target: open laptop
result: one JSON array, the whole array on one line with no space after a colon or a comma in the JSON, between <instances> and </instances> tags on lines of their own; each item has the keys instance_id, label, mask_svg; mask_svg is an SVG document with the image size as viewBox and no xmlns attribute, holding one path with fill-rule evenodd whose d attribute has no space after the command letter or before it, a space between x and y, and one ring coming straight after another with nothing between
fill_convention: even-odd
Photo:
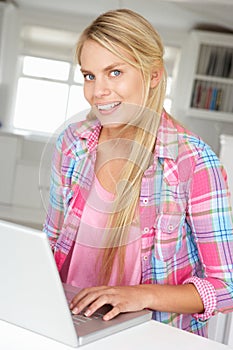
<instances>
[{"instance_id":1,"label":"open laptop","mask_svg":"<svg viewBox=\"0 0 233 350\"><path fill-rule=\"evenodd\" d=\"M69 308L67 298L70 299L79 291L75 287L62 284L46 234L42 232L22 226L3 221L0 221L0 240L1 244L0 265L0 279L1 283L0 292L0 319L27 329L74 347L82 345L151 319L152 315L152 311L146 310L121 314L114 319L109 321L103 321L102 316L106 311L107 305L100 309L95 315L90 318L80 315L74 320Z\"/></svg>"}]
</instances>

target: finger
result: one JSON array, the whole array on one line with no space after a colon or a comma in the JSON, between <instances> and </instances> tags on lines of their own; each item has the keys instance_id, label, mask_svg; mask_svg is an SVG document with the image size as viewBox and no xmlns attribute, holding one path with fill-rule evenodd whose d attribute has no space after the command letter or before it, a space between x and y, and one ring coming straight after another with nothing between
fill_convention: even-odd
<instances>
[{"instance_id":1,"label":"finger","mask_svg":"<svg viewBox=\"0 0 233 350\"><path fill-rule=\"evenodd\" d=\"M72 311L72 312L76 314L80 312L88 306L92 304L97 299L101 296L103 295L103 289L106 287L99 287L95 288L88 288L82 291L74 297L71 303L70 302L70 307Z\"/></svg>"},{"instance_id":2,"label":"finger","mask_svg":"<svg viewBox=\"0 0 233 350\"><path fill-rule=\"evenodd\" d=\"M70 303L70 307L71 309L81 300L88 294L88 290L90 290L86 288L84 289L83 289L77 294L73 297Z\"/></svg>"},{"instance_id":3,"label":"finger","mask_svg":"<svg viewBox=\"0 0 233 350\"><path fill-rule=\"evenodd\" d=\"M113 319L115 317L121 313L120 307L117 304L116 306L111 309L113 310L111 310L103 316L103 320L106 321Z\"/></svg>"},{"instance_id":4,"label":"finger","mask_svg":"<svg viewBox=\"0 0 233 350\"><path fill-rule=\"evenodd\" d=\"M85 297L92 291L98 290L100 288L98 287L92 287L90 288L85 288L83 289L77 294L73 297L70 303L70 308L74 307L75 303L76 304Z\"/></svg>"},{"instance_id":5,"label":"finger","mask_svg":"<svg viewBox=\"0 0 233 350\"><path fill-rule=\"evenodd\" d=\"M96 311L103 306L107 304L109 304L108 297L107 295L102 295L98 297L93 303L89 304L88 309L84 311L85 316L90 316Z\"/></svg>"}]
</instances>

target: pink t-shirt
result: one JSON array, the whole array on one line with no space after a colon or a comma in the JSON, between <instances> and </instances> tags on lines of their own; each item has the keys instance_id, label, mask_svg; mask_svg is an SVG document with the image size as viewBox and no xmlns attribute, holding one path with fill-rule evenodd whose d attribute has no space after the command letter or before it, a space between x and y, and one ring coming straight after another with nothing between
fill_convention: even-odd
<instances>
[{"instance_id":1,"label":"pink t-shirt","mask_svg":"<svg viewBox=\"0 0 233 350\"><path fill-rule=\"evenodd\" d=\"M96 177L84 209L76 241L74 247L68 272L66 283L83 288L99 285L98 281L100 270L100 256L99 258L100 249L104 247L103 239L109 211L114 198L113 194L108 192L102 187L97 178ZM141 262L140 264L141 245L140 230L139 225L132 225L129 234L129 240L126 245L125 264L125 272L122 284L127 285L135 285L140 283L141 277ZM117 285L117 261L115 261L109 283L109 285Z\"/></svg>"}]
</instances>

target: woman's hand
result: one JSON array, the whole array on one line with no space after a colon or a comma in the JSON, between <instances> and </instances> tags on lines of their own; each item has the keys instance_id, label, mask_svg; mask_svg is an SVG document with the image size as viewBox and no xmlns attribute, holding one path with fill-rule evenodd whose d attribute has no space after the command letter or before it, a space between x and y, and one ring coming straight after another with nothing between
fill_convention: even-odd
<instances>
[{"instance_id":1,"label":"woman's hand","mask_svg":"<svg viewBox=\"0 0 233 350\"><path fill-rule=\"evenodd\" d=\"M94 312L105 304L109 304L114 307L109 312L104 315L103 319L107 321L113 318L119 314L125 312L134 311L138 311L148 307L148 299L145 292L145 286L141 285L135 286L123 286L115 287L105 286L86 288L82 290L74 297L70 304L70 308L75 315L79 313L86 308L87 308L84 313L87 316L91 316Z\"/></svg>"},{"instance_id":2,"label":"woman's hand","mask_svg":"<svg viewBox=\"0 0 233 350\"><path fill-rule=\"evenodd\" d=\"M147 308L154 310L166 312L185 313L204 313L204 307L200 296L195 286L191 283L183 285L172 285L144 284L133 286L117 286L115 287L105 286L86 288L82 290L74 297L70 304L70 308L74 314L78 314L85 309L84 315L91 316L94 312L105 304L109 304L113 306L112 310L105 314L103 318L105 320L110 320L120 313L132 311L138 311Z\"/></svg>"}]
</instances>

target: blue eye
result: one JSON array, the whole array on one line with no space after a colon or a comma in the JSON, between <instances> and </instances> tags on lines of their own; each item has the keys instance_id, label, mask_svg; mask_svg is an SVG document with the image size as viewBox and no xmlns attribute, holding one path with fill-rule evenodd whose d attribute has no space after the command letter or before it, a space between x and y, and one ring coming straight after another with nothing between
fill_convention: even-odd
<instances>
[{"instance_id":1,"label":"blue eye","mask_svg":"<svg viewBox=\"0 0 233 350\"><path fill-rule=\"evenodd\" d=\"M116 77L120 75L121 73L121 71L116 69L116 70L111 71L110 75Z\"/></svg>"},{"instance_id":2,"label":"blue eye","mask_svg":"<svg viewBox=\"0 0 233 350\"><path fill-rule=\"evenodd\" d=\"M94 78L94 75L90 74L84 74L84 79L88 81L90 81L94 80L95 76Z\"/></svg>"}]
</instances>

